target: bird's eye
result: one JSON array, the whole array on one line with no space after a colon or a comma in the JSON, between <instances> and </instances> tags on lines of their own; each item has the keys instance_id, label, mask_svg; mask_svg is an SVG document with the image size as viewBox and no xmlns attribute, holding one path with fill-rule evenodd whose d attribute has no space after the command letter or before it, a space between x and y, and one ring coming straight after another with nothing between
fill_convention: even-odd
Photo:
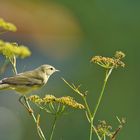
<instances>
[{"instance_id":1,"label":"bird's eye","mask_svg":"<svg viewBox=\"0 0 140 140\"><path fill-rule=\"evenodd\" d=\"M52 66L50 69L51 70L53 70Z\"/></svg>"}]
</instances>

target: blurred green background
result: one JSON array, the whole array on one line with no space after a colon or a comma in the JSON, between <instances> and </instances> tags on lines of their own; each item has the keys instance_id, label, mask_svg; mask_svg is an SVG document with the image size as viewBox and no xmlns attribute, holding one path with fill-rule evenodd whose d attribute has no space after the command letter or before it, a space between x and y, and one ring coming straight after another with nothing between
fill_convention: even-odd
<instances>
[{"instance_id":1,"label":"blurred green background","mask_svg":"<svg viewBox=\"0 0 140 140\"><path fill-rule=\"evenodd\" d=\"M42 96L46 94L53 94L57 96L67 95L75 97L77 100L81 101L76 94L73 93L72 90L67 87L61 79L62 76L69 81L78 84L82 84L82 90L88 90L88 98L91 108L94 108L98 98L104 76L104 70L97 66L90 63L90 60L93 55L98 55L113 56L116 50L120 50L126 53L125 62L127 66L123 69L118 69L113 72L106 89L101 105L97 114L95 123L97 124L98 120L105 120L115 128L118 124L115 116L123 117L127 117L127 123L117 138L120 140L126 140L139 139L140 119L140 112L139 108L140 104L140 98L138 86L140 81L139 76L140 66L139 62L140 40L140 15L140 1L136 0L119 0L115 1L109 0L104 1L102 0L95 1L87 0L45 0L26 0L22 1L18 0L0 0L0 16L6 20L13 23L17 26L18 30L16 33L8 33L1 35L1 39L8 41L15 42L29 46L29 47L32 52L32 56L23 60L18 60L17 64L18 68L18 72L33 69L45 63L50 64L61 70L61 73L53 75L50 79L47 86L36 92ZM24 140L39 139L36 133L36 128L34 123L31 118L18 101L19 96L13 92L1 91L0 98L0 140ZM74 140L78 139L83 140L88 140L89 132L89 127L84 114L82 111L73 111L67 116L63 116L59 121L55 133L54 140ZM50 132L49 128L52 120L50 116L45 117L47 115L42 113L42 127L46 130L46 134ZM12 74L10 69L8 69L3 77L9 76Z\"/></svg>"}]
</instances>

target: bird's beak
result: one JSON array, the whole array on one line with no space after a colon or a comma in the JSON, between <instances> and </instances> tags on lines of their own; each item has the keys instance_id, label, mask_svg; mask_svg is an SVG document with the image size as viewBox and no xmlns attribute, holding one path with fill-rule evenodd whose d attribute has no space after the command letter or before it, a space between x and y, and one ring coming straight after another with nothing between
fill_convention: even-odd
<instances>
[{"instance_id":1,"label":"bird's beak","mask_svg":"<svg viewBox=\"0 0 140 140\"><path fill-rule=\"evenodd\" d=\"M55 72L59 72L61 71L56 69Z\"/></svg>"}]
</instances>

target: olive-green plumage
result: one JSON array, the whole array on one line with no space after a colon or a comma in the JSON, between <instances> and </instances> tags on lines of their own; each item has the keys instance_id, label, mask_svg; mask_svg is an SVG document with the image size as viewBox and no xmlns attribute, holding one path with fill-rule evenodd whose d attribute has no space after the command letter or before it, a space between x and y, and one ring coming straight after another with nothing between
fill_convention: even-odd
<instances>
[{"instance_id":1,"label":"olive-green plumage","mask_svg":"<svg viewBox=\"0 0 140 140\"><path fill-rule=\"evenodd\" d=\"M32 91L40 88L46 84L49 78L54 72L59 71L57 70L52 66L50 65L43 65L33 70L21 73L18 74L12 77L5 78L0 81L0 90L14 90L18 92L18 93L23 95L31 92Z\"/></svg>"}]
</instances>

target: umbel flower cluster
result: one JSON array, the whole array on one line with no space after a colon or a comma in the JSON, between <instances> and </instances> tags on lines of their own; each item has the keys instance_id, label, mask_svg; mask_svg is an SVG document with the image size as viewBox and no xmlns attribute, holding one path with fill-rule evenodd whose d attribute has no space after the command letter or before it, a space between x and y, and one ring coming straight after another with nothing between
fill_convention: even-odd
<instances>
[{"instance_id":1,"label":"umbel flower cluster","mask_svg":"<svg viewBox=\"0 0 140 140\"><path fill-rule=\"evenodd\" d=\"M30 56L31 54L30 50L25 46L21 45L16 44L18 43L13 43L2 41L4 40L0 40L0 54L4 55L6 58L10 59L16 57L24 58ZM17 29L15 25L11 23L4 21L1 17L0 19L0 34L8 31L13 31L14 33Z\"/></svg>"},{"instance_id":2,"label":"umbel flower cluster","mask_svg":"<svg viewBox=\"0 0 140 140\"><path fill-rule=\"evenodd\" d=\"M112 126L109 125L105 122L107 121L102 120L104 121L99 121L99 125L98 123L97 128L98 133L102 136L101 137L105 135L106 136L107 136L111 138L113 136L114 132L112 132Z\"/></svg>"},{"instance_id":3,"label":"umbel flower cluster","mask_svg":"<svg viewBox=\"0 0 140 140\"><path fill-rule=\"evenodd\" d=\"M72 97L68 96L60 97L58 98L52 95L47 95L43 98L40 98L40 97L36 95L31 95L33 96L28 97L28 100L33 102L34 103L39 105L44 106L47 104L54 103L60 104L66 106L77 109L84 109L85 107L81 104L74 100Z\"/></svg>"},{"instance_id":4,"label":"umbel flower cluster","mask_svg":"<svg viewBox=\"0 0 140 140\"><path fill-rule=\"evenodd\" d=\"M119 119L117 116L117 119L119 123L119 125L117 129L116 130L112 130L112 126L107 124L107 122L105 120L101 121L99 121L99 123L96 128L97 130L97 131L101 137L108 137L112 140L116 140L116 136L117 136L119 132L123 127L126 122L126 119L124 118Z\"/></svg>"},{"instance_id":5,"label":"umbel flower cluster","mask_svg":"<svg viewBox=\"0 0 140 140\"><path fill-rule=\"evenodd\" d=\"M114 56L115 57L110 58L112 57L95 56L91 59L91 62L93 62L99 65L104 68L109 69L111 69L121 67L125 67L125 65L123 61L122 60L125 56L125 54L123 52L119 51L117 51Z\"/></svg>"},{"instance_id":6,"label":"umbel flower cluster","mask_svg":"<svg viewBox=\"0 0 140 140\"><path fill-rule=\"evenodd\" d=\"M15 32L17 29L15 25L11 23L4 21L1 17L0 19L0 28L3 32L4 30L7 31L11 31Z\"/></svg>"},{"instance_id":7,"label":"umbel flower cluster","mask_svg":"<svg viewBox=\"0 0 140 140\"><path fill-rule=\"evenodd\" d=\"M12 58L14 56L24 58L30 56L31 54L30 50L26 47L22 45L17 46L19 45L15 43L13 43L5 42L1 40L0 41L0 54L4 54L3 55L7 57L5 58Z\"/></svg>"}]
</instances>

